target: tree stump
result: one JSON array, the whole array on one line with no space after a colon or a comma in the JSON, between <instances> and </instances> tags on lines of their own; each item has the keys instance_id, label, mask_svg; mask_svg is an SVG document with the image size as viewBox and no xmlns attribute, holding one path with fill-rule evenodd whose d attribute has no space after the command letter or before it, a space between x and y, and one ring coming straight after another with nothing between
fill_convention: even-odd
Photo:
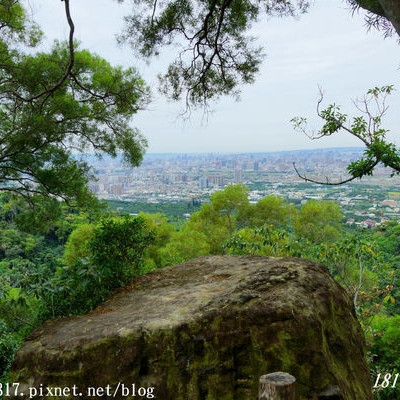
<instances>
[{"instance_id":1,"label":"tree stump","mask_svg":"<svg viewBox=\"0 0 400 400\"><path fill-rule=\"evenodd\" d=\"M260 376L259 393L259 400L295 400L295 385L296 379L291 375L287 373L283 372L277 372Z\"/></svg>"}]
</instances>

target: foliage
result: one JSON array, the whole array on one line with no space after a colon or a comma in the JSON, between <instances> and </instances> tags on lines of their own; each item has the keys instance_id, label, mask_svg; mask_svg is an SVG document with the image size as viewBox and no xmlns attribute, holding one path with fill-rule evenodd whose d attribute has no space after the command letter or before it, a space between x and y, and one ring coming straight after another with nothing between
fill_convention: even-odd
<instances>
[{"instance_id":1,"label":"foliage","mask_svg":"<svg viewBox=\"0 0 400 400\"><path fill-rule=\"evenodd\" d=\"M230 94L237 95L239 85L243 83L252 83L257 72L263 56L261 48L253 46L253 38L246 34L263 10L269 15L297 15L306 11L308 7L308 1L299 0L289 1L268 1L261 3L245 0L214 0L210 1L192 0L173 0L163 3L152 1L135 1L135 14L126 17L126 28L119 40L129 42L137 54L146 57L158 55L162 47L170 45L180 45L181 51L175 61L171 63L166 73L160 76L161 91L174 100L185 97L187 107L206 106L210 99L215 99L222 95Z\"/></svg>"},{"instance_id":2,"label":"foliage","mask_svg":"<svg viewBox=\"0 0 400 400\"><path fill-rule=\"evenodd\" d=\"M99 212L87 213L63 206L59 220L53 224L49 224L42 234L21 232L16 224L17 217L22 213L19 203L7 196L0 197L0 294L0 318L2 325L0 336L0 360L3 368L7 369L17 348L25 336L45 318L88 312L119 286L127 284L131 278L155 269L204 255L217 254L258 254L272 256L298 256L322 262L353 297L358 315L367 334L374 353L373 371L382 371L389 366L389 344L389 336L380 342L385 326L381 329L380 323L398 313L399 296L395 286L397 279L397 246L399 239L398 224L386 223L376 230L343 232L342 216L336 203L311 200L296 209L278 196L268 196L254 204L249 203L247 189L242 185L232 185L217 193L178 230L169 224L166 215L141 213L138 217L116 215L101 219ZM397 327L394 322L391 326L395 336Z\"/></svg>"},{"instance_id":3,"label":"foliage","mask_svg":"<svg viewBox=\"0 0 400 400\"><path fill-rule=\"evenodd\" d=\"M202 204L194 199L190 202L183 202L175 203L171 202L155 203L149 203L137 201L133 202L114 200L108 200L107 203L110 209L122 213L137 214L141 213L150 214L155 214L160 213L165 214L168 220L168 223L180 228L181 228L186 221L184 214L191 214L199 210Z\"/></svg>"},{"instance_id":4,"label":"foliage","mask_svg":"<svg viewBox=\"0 0 400 400\"><path fill-rule=\"evenodd\" d=\"M187 108L202 106L207 106L209 101L227 94L238 96L240 84L253 82L263 58L263 49L253 45L254 38L248 35L252 26L264 13L268 16L297 16L307 12L311 2L307 0L268 0L261 2L245 0L172 0L160 3L156 0L143 1L133 0L135 13L125 17L125 29L119 40L130 43L137 55L147 57L156 56L167 46L179 47L180 51L165 73L159 76L160 82L160 90L170 98L174 100L185 98ZM400 33L400 13L396 2L384 0L347 0L353 9L360 7L368 9L367 22L370 26L383 29L388 36L394 28ZM380 5L385 2L385 6Z\"/></svg>"},{"instance_id":5,"label":"foliage","mask_svg":"<svg viewBox=\"0 0 400 400\"><path fill-rule=\"evenodd\" d=\"M294 249L288 230L276 228L272 225L265 225L256 229L247 228L237 231L224 245L224 247L229 254L239 254L237 255L254 254L268 256L281 256L279 257L291 256Z\"/></svg>"},{"instance_id":6,"label":"foliage","mask_svg":"<svg viewBox=\"0 0 400 400\"><path fill-rule=\"evenodd\" d=\"M244 186L240 184L238 185L229 185L224 190L216 192L211 196L209 204L203 204L200 211L193 213L190 219L183 229L187 231L193 231L200 232L206 239L211 254L223 254L222 245L230 236L236 228L239 216L246 214L246 211L249 206L248 195L248 189Z\"/></svg>"},{"instance_id":7,"label":"foliage","mask_svg":"<svg viewBox=\"0 0 400 400\"><path fill-rule=\"evenodd\" d=\"M12 0L2 0L0 3L0 16L2 23L0 32L1 50L1 55L5 57L7 53L5 45L7 41L12 43L21 42L28 46L34 47L41 38L42 34L37 25L30 21L25 10L18 1Z\"/></svg>"},{"instance_id":8,"label":"foliage","mask_svg":"<svg viewBox=\"0 0 400 400\"><path fill-rule=\"evenodd\" d=\"M201 237L205 239L211 254L223 254L222 244L230 237L231 232L229 226L228 219L216 213L212 206L209 204L204 204L198 212L192 214L192 216L183 229L189 231L193 231L201 233Z\"/></svg>"},{"instance_id":9,"label":"foliage","mask_svg":"<svg viewBox=\"0 0 400 400\"><path fill-rule=\"evenodd\" d=\"M235 220L241 216L249 206L248 195L248 188L241 184L229 185L222 191L218 191L211 195L210 201L213 212L220 217L227 220L229 229L232 232L235 228Z\"/></svg>"},{"instance_id":10,"label":"foliage","mask_svg":"<svg viewBox=\"0 0 400 400\"><path fill-rule=\"evenodd\" d=\"M270 224L276 227L281 227L286 226L289 222L290 217L294 214L294 209L290 205L286 203L282 197L275 195L267 195L255 204L248 207L247 212L242 212L238 219L239 225L244 225L254 227L258 227L266 224Z\"/></svg>"},{"instance_id":11,"label":"foliage","mask_svg":"<svg viewBox=\"0 0 400 400\"><path fill-rule=\"evenodd\" d=\"M367 10L367 14L365 20L369 27L373 27L384 32L384 36L387 37L393 35L394 31L400 34L400 30L398 8L395 12L396 7L395 3L390 4L389 2L376 0L347 0L354 12L361 8Z\"/></svg>"},{"instance_id":12,"label":"foliage","mask_svg":"<svg viewBox=\"0 0 400 400\"><path fill-rule=\"evenodd\" d=\"M90 239L94 237L95 225L91 224L80 224L69 236L67 243L65 245L63 260L66 266L70 267L76 263L79 259L84 258L88 258L90 255L90 251L88 247L88 243Z\"/></svg>"},{"instance_id":13,"label":"foliage","mask_svg":"<svg viewBox=\"0 0 400 400\"><path fill-rule=\"evenodd\" d=\"M140 274L143 266L143 254L146 247L153 243L155 233L146 231L144 219L125 216L120 218L103 218L98 226L88 231L81 230L77 232L87 234L84 249L86 257L82 258L71 258L73 264L58 269L57 274L49 281L48 290L44 293L34 293L44 298L45 305L45 315L53 316L79 314L90 310L107 297L111 291L128 283L130 279Z\"/></svg>"},{"instance_id":14,"label":"foliage","mask_svg":"<svg viewBox=\"0 0 400 400\"><path fill-rule=\"evenodd\" d=\"M49 53L24 51L21 41L34 47L39 43L40 33L36 26L31 24L19 1L11 0L0 0L0 140L2 145L0 152L0 191L19 194L33 209L45 197L51 198L43 209L47 212L55 207L58 198L80 205L91 203L94 199L87 189L90 172L87 164L72 154L90 149L97 154L106 153L115 157L119 151L130 165L138 165L146 145L144 138L129 125L133 115L149 101L149 90L134 68L113 67L105 60L84 50L78 50L73 38L74 27L69 10L69 0L63 0L70 29L69 43L55 42Z\"/></svg>"},{"instance_id":15,"label":"foliage","mask_svg":"<svg viewBox=\"0 0 400 400\"><path fill-rule=\"evenodd\" d=\"M328 185L334 185L346 183L356 179L360 179L365 176L372 175L375 167L380 163L384 166L392 169L392 176L396 174L400 174L400 152L396 145L387 141L386 136L389 131L381 127L382 119L386 113L388 108L385 102L387 97L392 93L394 89L392 85L378 87L368 90L366 96L362 99L355 102L357 108L363 115L355 117L351 121L347 126L348 115L341 112L340 107L334 104L330 105L325 110L320 110L320 105L323 99L322 91L318 103L317 112L319 117L325 121L323 126L319 132L310 136L306 131L306 127L307 119L300 117L296 117L291 120L295 129L307 134L311 139L318 139L329 136L343 130L361 141L365 147L363 156L358 160L350 163L347 168L350 178L334 183L330 182L328 178L325 182L315 180L301 174L295 166L298 175L303 179L310 182Z\"/></svg>"},{"instance_id":16,"label":"foliage","mask_svg":"<svg viewBox=\"0 0 400 400\"><path fill-rule=\"evenodd\" d=\"M380 247L383 252L387 254L388 258L392 260L396 263L400 260L399 256L400 250L400 225L395 222L387 222L380 226L375 232L374 238L378 242Z\"/></svg>"},{"instance_id":17,"label":"foliage","mask_svg":"<svg viewBox=\"0 0 400 400\"><path fill-rule=\"evenodd\" d=\"M0 384L4 384L7 380L7 375L11 365L15 352L20 345L22 341L22 337L17 334L9 332L8 328L5 322L0 320Z\"/></svg>"},{"instance_id":18,"label":"foliage","mask_svg":"<svg viewBox=\"0 0 400 400\"><path fill-rule=\"evenodd\" d=\"M371 349L374 357L377 357L379 365L382 367L389 368L398 367L400 360L400 350L398 345L397 345L400 339L400 315L390 317L384 316L376 318L372 325L372 328L375 332Z\"/></svg>"},{"instance_id":19,"label":"foliage","mask_svg":"<svg viewBox=\"0 0 400 400\"><path fill-rule=\"evenodd\" d=\"M27 296L18 289L11 287L9 281L2 275L0 282L0 384L6 382L9 369L15 352L19 347L23 341L24 337L31 331L36 322L37 312L37 303L36 299Z\"/></svg>"},{"instance_id":20,"label":"foliage","mask_svg":"<svg viewBox=\"0 0 400 400\"><path fill-rule=\"evenodd\" d=\"M140 213L139 216L145 221L146 229L154 233L155 238L153 244L147 247L144 253L144 262L148 268L154 269L159 268L165 265L164 257L161 253L161 250L167 246L174 236L175 230L173 226L169 224L165 215L160 213L152 214Z\"/></svg>"},{"instance_id":21,"label":"foliage","mask_svg":"<svg viewBox=\"0 0 400 400\"><path fill-rule=\"evenodd\" d=\"M356 310L360 312L364 304L360 305L357 301L360 294L362 299L366 299L365 292L371 292L378 284L378 277L376 272L378 269L383 270L386 266L381 262L378 268L376 265L380 261L379 256L379 251L376 243L369 241L365 241L356 236L343 239L334 243L323 243L319 245L317 249L318 253L317 255L319 262L327 265L331 272L346 289L353 299Z\"/></svg>"},{"instance_id":22,"label":"foliage","mask_svg":"<svg viewBox=\"0 0 400 400\"><path fill-rule=\"evenodd\" d=\"M127 283L131 277L144 272L143 263L143 253L146 247L152 243L154 238L153 232L147 230L143 219L139 218L128 217L113 219L103 219L97 226L84 224L80 225L71 233L63 259L67 264L61 264L61 252L57 251L57 257L43 259L42 263L34 263L24 257L28 254L14 253L6 253L7 257L19 256L8 263L0 264L6 267L0 270L1 279L7 278L9 283L24 290L19 294L20 289L3 288L3 292L8 294L0 304L0 313L10 329L16 332L22 327L29 328L37 323L38 318L46 318L50 316L75 314L88 311L105 298L111 290ZM29 236L23 248L30 254L35 247ZM15 232L10 229L10 234ZM15 236L16 242L19 237ZM40 312L41 316L36 315Z\"/></svg>"},{"instance_id":23,"label":"foliage","mask_svg":"<svg viewBox=\"0 0 400 400\"><path fill-rule=\"evenodd\" d=\"M376 318L371 325L372 332L368 339L371 341L370 349L371 357L373 361L371 365L373 374L375 380L380 372L381 377L388 373L392 374L391 384L393 383L395 375L399 372L400 353L398 344L400 339L400 315L392 316L383 315ZM393 388L392 384L385 388L379 387L377 390L377 400L397 400L400 398L399 394L398 387ZM379 383L382 383L382 378Z\"/></svg>"},{"instance_id":24,"label":"foliage","mask_svg":"<svg viewBox=\"0 0 400 400\"><path fill-rule=\"evenodd\" d=\"M310 200L301 206L300 213L295 214L293 217L293 227L295 234L299 237L309 240L313 243L319 244L325 242L331 242L339 238L340 234L341 223L343 216L337 203L322 201Z\"/></svg>"},{"instance_id":25,"label":"foliage","mask_svg":"<svg viewBox=\"0 0 400 400\"><path fill-rule=\"evenodd\" d=\"M162 266L167 265L173 265L179 262L186 261L201 256L212 254L208 238L203 232L184 228L180 231L174 234L170 242L164 247L160 249L160 254L162 261Z\"/></svg>"}]
</instances>

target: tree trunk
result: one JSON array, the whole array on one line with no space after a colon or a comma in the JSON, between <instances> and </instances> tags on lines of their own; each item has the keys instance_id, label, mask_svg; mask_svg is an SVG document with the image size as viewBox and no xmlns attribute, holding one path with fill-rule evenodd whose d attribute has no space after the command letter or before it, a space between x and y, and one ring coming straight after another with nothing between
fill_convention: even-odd
<instances>
[{"instance_id":1,"label":"tree trunk","mask_svg":"<svg viewBox=\"0 0 400 400\"><path fill-rule=\"evenodd\" d=\"M386 18L390 21L398 34L400 37L400 2L397 0L379 0L379 2L381 6L385 13Z\"/></svg>"},{"instance_id":2,"label":"tree trunk","mask_svg":"<svg viewBox=\"0 0 400 400\"><path fill-rule=\"evenodd\" d=\"M362 8L372 13L386 18L392 25L399 36L400 36L400 2L397 0L356 0L357 4Z\"/></svg>"},{"instance_id":3,"label":"tree trunk","mask_svg":"<svg viewBox=\"0 0 400 400\"><path fill-rule=\"evenodd\" d=\"M260 377L259 392L259 400L295 400L295 385L296 379L291 375L287 373L283 372L277 372L265 375Z\"/></svg>"}]
</instances>

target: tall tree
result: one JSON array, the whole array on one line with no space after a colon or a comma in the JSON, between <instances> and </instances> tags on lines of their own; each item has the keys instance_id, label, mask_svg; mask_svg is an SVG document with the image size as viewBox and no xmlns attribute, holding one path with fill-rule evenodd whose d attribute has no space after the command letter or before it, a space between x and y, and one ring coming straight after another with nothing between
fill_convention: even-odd
<instances>
[{"instance_id":1,"label":"tall tree","mask_svg":"<svg viewBox=\"0 0 400 400\"><path fill-rule=\"evenodd\" d=\"M293 226L295 234L299 237L307 239L313 243L317 243L330 242L338 239L341 226L341 221L343 216L337 203L324 201L308 200L301 208L300 213L295 215L293 219Z\"/></svg>"},{"instance_id":2,"label":"tall tree","mask_svg":"<svg viewBox=\"0 0 400 400\"><path fill-rule=\"evenodd\" d=\"M71 15L69 0L62 3L69 26L69 38L67 43L55 42L50 52L27 51L26 46L36 48L40 42L41 33L38 27L28 19L27 14L19 0L0 0L0 191L14 193L22 196L32 205L44 197L83 204L93 198L86 188L90 173L87 163L78 160L74 153L81 153L89 149L99 155L105 153L114 157L121 151L126 162L132 165L138 165L146 146L146 141L137 130L130 127L132 116L149 102L149 90L134 68L112 67L107 61L85 50L79 50L74 40L75 27Z\"/></svg>"}]
</instances>

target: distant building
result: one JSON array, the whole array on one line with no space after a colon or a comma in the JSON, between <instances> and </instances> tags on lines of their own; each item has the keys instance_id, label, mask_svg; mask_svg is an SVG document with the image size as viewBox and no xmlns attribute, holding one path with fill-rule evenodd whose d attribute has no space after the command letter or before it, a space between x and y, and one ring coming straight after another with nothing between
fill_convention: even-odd
<instances>
[{"instance_id":1,"label":"distant building","mask_svg":"<svg viewBox=\"0 0 400 400\"><path fill-rule=\"evenodd\" d=\"M236 169L234 175L234 182L237 183L241 183L243 180L243 170L241 169Z\"/></svg>"},{"instance_id":2,"label":"distant building","mask_svg":"<svg viewBox=\"0 0 400 400\"><path fill-rule=\"evenodd\" d=\"M207 177L201 177L199 180L199 188L201 189L208 188L209 186L209 182Z\"/></svg>"},{"instance_id":3,"label":"distant building","mask_svg":"<svg viewBox=\"0 0 400 400\"><path fill-rule=\"evenodd\" d=\"M103 174L97 176L99 183L105 184L109 182L109 177L107 175Z\"/></svg>"},{"instance_id":4,"label":"distant building","mask_svg":"<svg viewBox=\"0 0 400 400\"><path fill-rule=\"evenodd\" d=\"M111 184L110 187L110 192L111 194L120 195L124 193L124 192L123 188L121 184Z\"/></svg>"},{"instance_id":5,"label":"distant building","mask_svg":"<svg viewBox=\"0 0 400 400\"><path fill-rule=\"evenodd\" d=\"M223 186L224 184L224 177L221 175L211 175L207 176L207 177L209 185L218 186Z\"/></svg>"},{"instance_id":6,"label":"distant building","mask_svg":"<svg viewBox=\"0 0 400 400\"><path fill-rule=\"evenodd\" d=\"M382 204L380 205L389 207L393 208L397 207L398 203L397 201L391 200L385 200L380 203Z\"/></svg>"},{"instance_id":7,"label":"distant building","mask_svg":"<svg viewBox=\"0 0 400 400\"><path fill-rule=\"evenodd\" d=\"M363 221L362 221L360 225L363 227L370 228L374 228L377 224L377 222L373 220L367 219Z\"/></svg>"},{"instance_id":8,"label":"distant building","mask_svg":"<svg viewBox=\"0 0 400 400\"><path fill-rule=\"evenodd\" d=\"M97 183L90 182L88 186L90 191L94 193L99 193L100 191L100 185Z\"/></svg>"}]
</instances>

